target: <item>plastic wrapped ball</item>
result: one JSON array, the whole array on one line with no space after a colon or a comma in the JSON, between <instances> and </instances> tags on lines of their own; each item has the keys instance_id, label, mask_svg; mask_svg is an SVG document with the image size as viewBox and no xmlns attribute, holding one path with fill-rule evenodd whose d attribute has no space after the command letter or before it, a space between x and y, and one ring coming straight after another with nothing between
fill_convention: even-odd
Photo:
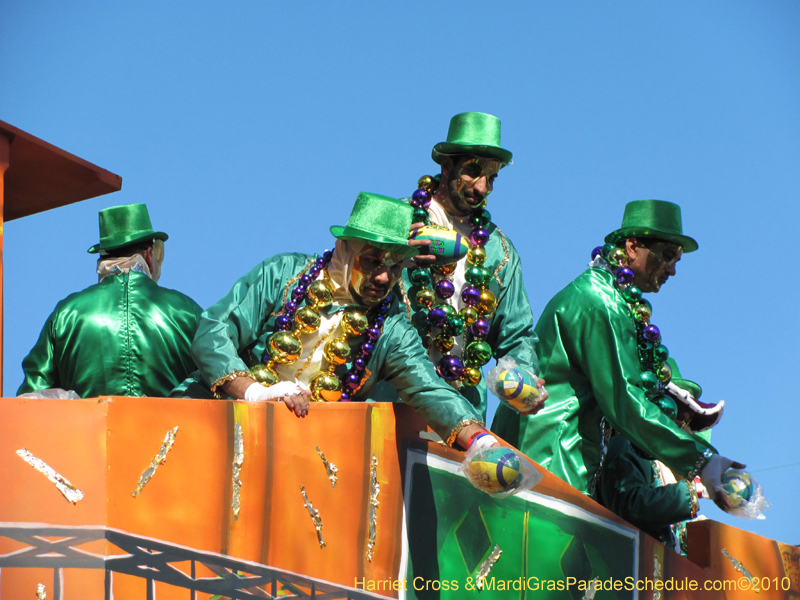
<instances>
[{"instance_id":1,"label":"plastic wrapped ball","mask_svg":"<svg viewBox=\"0 0 800 600\"><path fill-rule=\"evenodd\" d=\"M342 387L341 382L335 374L328 372L321 372L312 379L309 386L312 394L312 398L316 401L336 402L340 399L342 392Z\"/></svg>"},{"instance_id":2,"label":"plastic wrapped ball","mask_svg":"<svg viewBox=\"0 0 800 600\"><path fill-rule=\"evenodd\" d=\"M419 306L426 308L430 308L435 301L435 293L430 289L425 288L416 293L416 301Z\"/></svg>"},{"instance_id":3,"label":"plastic wrapped ball","mask_svg":"<svg viewBox=\"0 0 800 600\"><path fill-rule=\"evenodd\" d=\"M636 321L640 323L648 323L652 315L652 307L650 303L645 299L640 299L636 304L633 310Z\"/></svg>"},{"instance_id":4,"label":"plastic wrapped ball","mask_svg":"<svg viewBox=\"0 0 800 600\"><path fill-rule=\"evenodd\" d=\"M471 331L474 336L480 338L487 336L489 332L490 326L487 320L480 318L475 321L471 326Z\"/></svg>"},{"instance_id":5,"label":"plastic wrapped ball","mask_svg":"<svg viewBox=\"0 0 800 600\"><path fill-rule=\"evenodd\" d=\"M329 285L323 281L314 281L309 285L307 293L308 303L317 308L322 309L326 309L331 305L333 297L333 293Z\"/></svg>"},{"instance_id":6,"label":"plastic wrapped ball","mask_svg":"<svg viewBox=\"0 0 800 600\"><path fill-rule=\"evenodd\" d=\"M651 371L643 371L641 374L641 378L642 384L645 390L649 393L655 392L658 388L659 382L655 374Z\"/></svg>"},{"instance_id":7,"label":"plastic wrapped ball","mask_svg":"<svg viewBox=\"0 0 800 600\"><path fill-rule=\"evenodd\" d=\"M594 260L598 257L596 256L601 256L602 248L603 247L599 246L593 249L591 253L591 259Z\"/></svg>"},{"instance_id":8,"label":"plastic wrapped ball","mask_svg":"<svg viewBox=\"0 0 800 600\"><path fill-rule=\"evenodd\" d=\"M480 340L476 340L468 344L465 349L463 355L470 366L482 366L486 364L491 360L492 354L492 350L488 343Z\"/></svg>"},{"instance_id":9,"label":"plastic wrapped ball","mask_svg":"<svg viewBox=\"0 0 800 600\"><path fill-rule=\"evenodd\" d=\"M439 297L445 299L452 297L455 292L455 288L452 282L446 279L443 279L435 284L434 290Z\"/></svg>"},{"instance_id":10,"label":"plastic wrapped ball","mask_svg":"<svg viewBox=\"0 0 800 600\"><path fill-rule=\"evenodd\" d=\"M356 371L361 372L359 371L364 371L366 367L366 360L362 357L357 357L353 362L353 367Z\"/></svg>"},{"instance_id":11,"label":"plastic wrapped ball","mask_svg":"<svg viewBox=\"0 0 800 600\"><path fill-rule=\"evenodd\" d=\"M372 327L367 330L367 332L368 338L373 342L377 341L381 334L381 330L376 327Z\"/></svg>"},{"instance_id":12,"label":"plastic wrapped ball","mask_svg":"<svg viewBox=\"0 0 800 600\"><path fill-rule=\"evenodd\" d=\"M448 355L443 357L439 362L437 367L437 371L441 377L448 381L454 381L460 378L463 367L462 360L455 356Z\"/></svg>"},{"instance_id":13,"label":"plastic wrapped ball","mask_svg":"<svg viewBox=\"0 0 800 600\"><path fill-rule=\"evenodd\" d=\"M662 363L666 363L666 361L669 356L669 352L667 347L660 344L654 347L653 354L654 362L661 364Z\"/></svg>"},{"instance_id":14,"label":"plastic wrapped ball","mask_svg":"<svg viewBox=\"0 0 800 600\"><path fill-rule=\"evenodd\" d=\"M731 505L732 509L741 507L751 500L757 494L757 485L747 471L736 469L728 469L723 473L721 478L722 488Z\"/></svg>"},{"instance_id":15,"label":"plastic wrapped ball","mask_svg":"<svg viewBox=\"0 0 800 600\"><path fill-rule=\"evenodd\" d=\"M654 344L660 340L661 336L660 331L658 327L652 324L651 324L643 329L642 335L644 339Z\"/></svg>"},{"instance_id":16,"label":"plastic wrapped ball","mask_svg":"<svg viewBox=\"0 0 800 600\"><path fill-rule=\"evenodd\" d=\"M431 270L436 273L442 276L447 276L452 275L455 271L456 267L456 263L448 264L432 265Z\"/></svg>"},{"instance_id":17,"label":"plastic wrapped ball","mask_svg":"<svg viewBox=\"0 0 800 600\"><path fill-rule=\"evenodd\" d=\"M279 378L277 374L272 368L262 364L251 367L250 371L255 381L267 387L273 385L279 381Z\"/></svg>"},{"instance_id":18,"label":"plastic wrapped ball","mask_svg":"<svg viewBox=\"0 0 800 600\"><path fill-rule=\"evenodd\" d=\"M621 248L615 248L609 252L607 262L613 267L617 267L622 266L626 262L627 258L627 254L625 250Z\"/></svg>"},{"instance_id":19,"label":"plastic wrapped ball","mask_svg":"<svg viewBox=\"0 0 800 600\"><path fill-rule=\"evenodd\" d=\"M462 370L460 380L462 384L468 387L473 387L479 384L482 378L481 370L473 367L465 366Z\"/></svg>"},{"instance_id":20,"label":"plastic wrapped ball","mask_svg":"<svg viewBox=\"0 0 800 600\"><path fill-rule=\"evenodd\" d=\"M457 311L452 305L445 303L439 305L443 311L448 319L449 319L457 315Z\"/></svg>"},{"instance_id":21,"label":"plastic wrapped ball","mask_svg":"<svg viewBox=\"0 0 800 600\"><path fill-rule=\"evenodd\" d=\"M350 356L351 352L351 348L348 342L342 337L340 338L334 338L328 341L325 345L323 353L324 357L330 364L339 365L345 364Z\"/></svg>"},{"instance_id":22,"label":"plastic wrapped ball","mask_svg":"<svg viewBox=\"0 0 800 600\"><path fill-rule=\"evenodd\" d=\"M374 345L369 342L364 342L361 347L361 355L365 357L365 358L369 358L374 350Z\"/></svg>"},{"instance_id":23,"label":"plastic wrapped ball","mask_svg":"<svg viewBox=\"0 0 800 600\"><path fill-rule=\"evenodd\" d=\"M676 419L677 415L677 406L675 400L668 396L662 394L655 397L652 401L658 406L662 413L672 420Z\"/></svg>"},{"instance_id":24,"label":"plastic wrapped ball","mask_svg":"<svg viewBox=\"0 0 800 600\"><path fill-rule=\"evenodd\" d=\"M482 210L474 212L469 219L470 224L474 227L484 227L491 222L491 215L489 211L483 208Z\"/></svg>"},{"instance_id":25,"label":"plastic wrapped ball","mask_svg":"<svg viewBox=\"0 0 800 600\"><path fill-rule=\"evenodd\" d=\"M622 290L621 293L624 300L629 303L635 303L640 300L641 300L642 294L641 290L638 287L631 285Z\"/></svg>"},{"instance_id":26,"label":"plastic wrapped ball","mask_svg":"<svg viewBox=\"0 0 800 600\"><path fill-rule=\"evenodd\" d=\"M477 320L479 316L477 311L474 307L470 306L464 306L459 312L460 317L466 326L470 326Z\"/></svg>"},{"instance_id":27,"label":"plastic wrapped ball","mask_svg":"<svg viewBox=\"0 0 800 600\"><path fill-rule=\"evenodd\" d=\"M296 361L299 356L302 352L302 343L298 337L289 332L280 331L271 334L268 344L268 352L273 362L280 364L288 364Z\"/></svg>"},{"instance_id":28,"label":"plastic wrapped ball","mask_svg":"<svg viewBox=\"0 0 800 600\"><path fill-rule=\"evenodd\" d=\"M448 317L446 324L445 322L444 331L452 336L457 336L462 334L464 330L465 326L463 321L457 313L453 315Z\"/></svg>"},{"instance_id":29,"label":"plastic wrapped ball","mask_svg":"<svg viewBox=\"0 0 800 600\"><path fill-rule=\"evenodd\" d=\"M412 195L412 200L416 201L419 206L426 208L430 205L431 199L431 195L428 191L423 188L418 188Z\"/></svg>"},{"instance_id":30,"label":"plastic wrapped ball","mask_svg":"<svg viewBox=\"0 0 800 600\"><path fill-rule=\"evenodd\" d=\"M633 272L629 267L625 266L620 266L615 272L615 277L617 284L622 285L627 285L632 283L635 276Z\"/></svg>"},{"instance_id":31,"label":"plastic wrapped ball","mask_svg":"<svg viewBox=\"0 0 800 600\"><path fill-rule=\"evenodd\" d=\"M462 301L465 305L470 306L476 306L481 298L481 291L477 288L473 286L467 286L462 289L461 296Z\"/></svg>"},{"instance_id":32,"label":"plastic wrapped ball","mask_svg":"<svg viewBox=\"0 0 800 600\"><path fill-rule=\"evenodd\" d=\"M444 310L440 306L435 308L431 309L427 316L427 319L430 325L436 327L442 327L447 320L447 316Z\"/></svg>"},{"instance_id":33,"label":"plastic wrapped ball","mask_svg":"<svg viewBox=\"0 0 800 600\"><path fill-rule=\"evenodd\" d=\"M353 335L361 335L368 329L369 325L367 314L360 310L353 310L347 309L344 313L341 321L342 329L346 334Z\"/></svg>"},{"instance_id":34,"label":"plastic wrapped ball","mask_svg":"<svg viewBox=\"0 0 800 600\"><path fill-rule=\"evenodd\" d=\"M346 374L343 382L343 386L351 393L355 391L359 387L360 383L360 378L358 374L352 373Z\"/></svg>"},{"instance_id":35,"label":"plastic wrapped ball","mask_svg":"<svg viewBox=\"0 0 800 600\"><path fill-rule=\"evenodd\" d=\"M472 265L479 266L483 266L483 265L487 259L487 255L485 249L478 247L470 249L467 255L467 262Z\"/></svg>"},{"instance_id":36,"label":"plastic wrapped ball","mask_svg":"<svg viewBox=\"0 0 800 600\"><path fill-rule=\"evenodd\" d=\"M483 247L487 243L489 239L489 234L487 230L483 228L480 228L473 230L470 236L470 240L472 244L479 247Z\"/></svg>"},{"instance_id":37,"label":"plastic wrapped ball","mask_svg":"<svg viewBox=\"0 0 800 600\"><path fill-rule=\"evenodd\" d=\"M304 306L297 311L295 315L295 320L298 330L304 333L312 333L318 330L320 326L321 318L319 312L314 308L310 306Z\"/></svg>"},{"instance_id":38,"label":"plastic wrapped ball","mask_svg":"<svg viewBox=\"0 0 800 600\"><path fill-rule=\"evenodd\" d=\"M607 261L610 253L616 246L614 244L606 243L601 248L601 255L603 259Z\"/></svg>"},{"instance_id":39,"label":"plastic wrapped ball","mask_svg":"<svg viewBox=\"0 0 800 600\"><path fill-rule=\"evenodd\" d=\"M443 354L447 353L453 348L454 344L454 338L450 335L446 333L442 332L435 337L433 341L434 346L436 350Z\"/></svg>"},{"instance_id":40,"label":"plastic wrapped ball","mask_svg":"<svg viewBox=\"0 0 800 600\"><path fill-rule=\"evenodd\" d=\"M429 218L427 210L423 208L415 208L413 212L412 218L412 222L417 223L426 223Z\"/></svg>"},{"instance_id":41,"label":"plastic wrapped ball","mask_svg":"<svg viewBox=\"0 0 800 600\"><path fill-rule=\"evenodd\" d=\"M423 268L417 268L410 271L409 276L410 280L413 285L420 286L426 286L430 283L432 278L429 269Z\"/></svg>"},{"instance_id":42,"label":"plastic wrapped ball","mask_svg":"<svg viewBox=\"0 0 800 600\"><path fill-rule=\"evenodd\" d=\"M438 183L432 176L426 175L421 177L418 181L418 187L425 190L429 192L434 192L438 186Z\"/></svg>"},{"instance_id":43,"label":"plastic wrapped ball","mask_svg":"<svg viewBox=\"0 0 800 600\"><path fill-rule=\"evenodd\" d=\"M489 270L482 267L474 266L470 266L465 269L465 278L467 282L474 286L483 286L487 284L491 278L491 273Z\"/></svg>"},{"instance_id":44,"label":"plastic wrapped ball","mask_svg":"<svg viewBox=\"0 0 800 600\"><path fill-rule=\"evenodd\" d=\"M491 315L496 308L496 300L494 295L489 289L485 289L480 292L480 297L476 307L479 313L483 316Z\"/></svg>"},{"instance_id":45,"label":"plastic wrapped ball","mask_svg":"<svg viewBox=\"0 0 800 600\"><path fill-rule=\"evenodd\" d=\"M278 330L283 331L290 331L293 327L294 322L291 316L285 315L279 315L276 319L276 325Z\"/></svg>"},{"instance_id":46,"label":"plastic wrapped ball","mask_svg":"<svg viewBox=\"0 0 800 600\"><path fill-rule=\"evenodd\" d=\"M498 373L493 385L493 391L502 402L506 403L519 413L529 412L539 401L541 393L537 386L537 378L533 377L527 370L512 368Z\"/></svg>"},{"instance_id":47,"label":"plastic wrapped ball","mask_svg":"<svg viewBox=\"0 0 800 600\"><path fill-rule=\"evenodd\" d=\"M296 311L297 311L298 307L297 303L293 301L288 301L284 306L284 314L289 316L293 316Z\"/></svg>"},{"instance_id":48,"label":"plastic wrapped ball","mask_svg":"<svg viewBox=\"0 0 800 600\"><path fill-rule=\"evenodd\" d=\"M471 483L479 489L490 494L499 494L515 488L523 476L523 468L517 455L508 448L502 447L498 448L489 448L478 453L468 465L466 474Z\"/></svg>"},{"instance_id":49,"label":"plastic wrapped ball","mask_svg":"<svg viewBox=\"0 0 800 600\"><path fill-rule=\"evenodd\" d=\"M298 286L292 290L291 294L292 300L298 303L304 299L307 290Z\"/></svg>"},{"instance_id":50,"label":"plastic wrapped ball","mask_svg":"<svg viewBox=\"0 0 800 600\"><path fill-rule=\"evenodd\" d=\"M659 381L664 385L668 384L671 380L672 376L672 371L671 366L667 363L663 363L659 368L656 374Z\"/></svg>"}]
</instances>

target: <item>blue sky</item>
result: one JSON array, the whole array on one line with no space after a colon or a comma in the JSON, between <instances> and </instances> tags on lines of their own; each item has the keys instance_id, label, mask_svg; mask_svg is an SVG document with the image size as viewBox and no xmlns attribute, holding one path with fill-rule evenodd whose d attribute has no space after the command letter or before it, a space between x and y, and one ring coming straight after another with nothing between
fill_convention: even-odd
<instances>
[{"instance_id":1,"label":"blue sky","mask_svg":"<svg viewBox=\"0 0 800 600\"><path fill-rule=\"evenodd\" d=\"M21 380L21 363L57 300L96 281L94 260L85 250L97 240L97 211L111 205L146 201L156 228L170 233L161 284L184 291L206 307L218 300L236 279L265 257L284 251L320 252L333 244L327 226L344 223L359 190L407 197L421 175L436 173L429 149L444 140L451 115L472 110L496 114L503 122L503 145L514 153L514 163L500 174L488 206L495 220L519 250L534 315L586 265L592 248L619 224L626 201L642 198L668 199L682 205L685 232L699 241L700 251L683 257L677 274L652 301L654 321L685 376L702 384L704 401L727 400L725 416L712 437L722 454L746 463L774 505L763 522L730 518L705 502L706 516L786 542L800 544L800 461L795 440L800 411L791 379L800 367L797 258L800 176L800 3L775 1L407 2L49 2L5 0L0 21L0 118L124 177L122 192L9 223L5 229L5 396L14 395Z\"/></svg>"}]
</instances>

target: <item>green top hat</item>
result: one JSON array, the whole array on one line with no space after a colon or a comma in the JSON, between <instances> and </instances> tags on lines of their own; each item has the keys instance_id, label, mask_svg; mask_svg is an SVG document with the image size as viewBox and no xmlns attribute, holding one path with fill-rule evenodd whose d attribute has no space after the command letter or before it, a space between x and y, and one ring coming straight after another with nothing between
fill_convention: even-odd
<instances>
[{"instance_id":1,"label":"green top hat","mask_svg":"<svg viewBox=\"0 0 800 600\"><path fill-rule=\"evenodd\" d=\"M676 204L665 201L648 199L632 201L626 205L622 222L621 228L611 233L605 238L605 242L615 244L625 239L641 237L662 239L682 246L685 253L692 252L698 249L698 244L693 238L683 235L680 207Z\"/></svg>"},{"instance_id":2,"label":"green top hat","mask_svg":"<svg viewBox=\"0 0 800 600\"><path fill-rule=\"evenodd\" d=\"M671 382L692 394L695 399L699 399L702 393L702 389L700 385L688 379L683 379L677 364L671 357L667 359L667 361L671 368L672 375Z\"/></svg>"},{"instance_id":3,"label":"green top hat","mask_svg":"<svg viewBox=\"0 0 800 600\"><path fill-rule=\"evenodd\" d=\"M361 192L358 196L346 226L331 226L330 231L337 239L362 241L384 250L403 254L406 259L418 254L418 249L408 245L408 238L412 224L413 208L408 204L393 198L371 193Z\"/></svg>"},{"instance_id":4,"label":"green top hat","mask_svg":"<svg viewBox=\"0 0 800 600\"><path fill-rule=\"evenodd\" d=\"M441 163L442 155L452 155L467 154L482 157L495 158L505 165L510 163L512 159L512 153L500 147L500 134L501 124L498 118L489 114L474 112L469 112L456 115L451 119L446 142L442 142L433 146L432 157L436 163Z\"/></svg>"},{"instance_id":5,"label":"green top hat","mask_svg":"<svg viewBox=\"0 0 800 600\"><path fill-rule=\"evenodd\" d=\"M89 249L88 253L97 253L101 251L109 251L140 242L158 239L165 241L169 238L165 232L154 232L146 205L139 203L110 207L99 212L99 224L100 242Z\"/></svg>"}]
</instances>

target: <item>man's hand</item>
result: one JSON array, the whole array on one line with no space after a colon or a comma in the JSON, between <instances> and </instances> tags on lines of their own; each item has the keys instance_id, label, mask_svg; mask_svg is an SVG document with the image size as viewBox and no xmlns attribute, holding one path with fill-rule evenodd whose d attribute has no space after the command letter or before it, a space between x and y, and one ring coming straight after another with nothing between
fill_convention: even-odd
<instances>
[{"instance_id":1,"label":"man's hand","mask_svg":"<svg viewBox=\"0 0 800 600\"><path fill-rule=\"evenodd\" d=\"M436 261L436 256L432 254L420 254L412 258L415 265L422 267L430 266L432 264ZM408 239L408 245L410 246L420 248L420 253L428 250L431 242L428 240ZM411 227L411 233L425 226L425 223L414 223Z\"/></svg>"},{"instance_id":2,"label":"man's hand","mask_svg":"<svg viewBox=\"0 0 800 600\"><path fill-rule=\"evenodd\" d=\"M540 393L539 399L532 409L526 412L519 414L524 415L534 415L544 408L544 404L549 396L548 391L544 388L545 380L540 378L537 381L537 388Z\"/></svg>"}]
</instances>

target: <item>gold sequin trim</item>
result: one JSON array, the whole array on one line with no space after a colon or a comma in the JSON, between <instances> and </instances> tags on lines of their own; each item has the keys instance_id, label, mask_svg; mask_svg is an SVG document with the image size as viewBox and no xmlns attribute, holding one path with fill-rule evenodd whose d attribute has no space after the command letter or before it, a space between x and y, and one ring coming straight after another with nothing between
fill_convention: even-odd
<instances>
[{"instance_id":1,"label":"gold sequin trim","mask_svg":"<svg viewBox=\"0 0 800 600\"><path fill-rule=\"evenodd\" d=\"M281 306L281 310L286 303L290 288L295 283L316 263L316 259L311 259L304 269L286 283L283 295L283 298ZM276 316L281 313L280 312L273 312L271 316Z\"/></svg>"},{"instance_id":2,"label":"gold sequin trim","mask_svg":"<svg viewBox=\"0 0 800 600\"><path fill-rule=\"evenodd\" d=\"M497 544L494 548L487 559L482 562L476 576L477 584L476 586L478 590L483 590L484 583L494 565L500 557L502 551Z\"/></svg>"},{"instance_id":3,"label":"gold sequin trim","mask_svg":"<svg viewBox=\"0 0 800 600\"><path fill-rule=\"evenodd\" d=\"M175 426L174 428L168 430L158 453L153 459L149 467L143 472L135 489L131 496L135 498L141 493L147 483L151 480L159 466L166 462L167 454L173 447L179 427Z\"/></svg>"},{"instance_id":4,"label":"gold sequin trim","mask_svg":"<svg viewBox=\"0 0 800 600\"><path fill-rule=\"evenodd\" d=\"M243 430L241 424L237 422L235 425L234 444L234 456L232 466L232 509L234 521L238 520L241 506L241 496L240 492L242 484L240 477L244 458L244 451Z\"/></svg>"},{"instance_id":5,"label":"gold sequin trim","mask_svg":"<svg viewBox=\"0 0 800 600\"><path fill-rule=\"evenodd\" d=\"M458 423L452 431L448 437L446 442L449 447L453 447L456 439L463 428L472 425L478 425L485 428L485 423L477 419L465 419Z\"/></svg>"},{"instance_id":6,"label":"gold sequin trim","mask_svg":"<svg viewBox=\"0 0 800 600\"><path fill-rule=\"evenodd\" d=\"M412 323L412 319L410 303L405 287L404 281L402 278L398 281L402 296L402 300L409 323Z\"/></svg>"},{"instance_id":7,"label":"gold sequin trim","mask_svg":"<svg viewBox=\"0 0 800 600\"><path fill-rule=\"evenodd\" d=\"M369 379L372 373L369 369L365 369L365 373L363 377L360 381L358 387L350 393L351 398L364 386Z\"/></svg>"},{"instance_id":8,"label":"gold sequin trim","mask_svg":"<svg viewBox=\"0 0 800 600\"><path fill-rule=\"evenodd\" d=\"M306 361L298 370L294 375L295 379L299 379L300 376L303 372L311 363L313 359L314 354L319 347L330 337L337 328L338 327L334 327L318 341L312 349Z\"/></svg>"},{"instance_id":9,"label":"gold sequin trim","mask_svg":"<svg viewBox=\"0 0 800 600\"><path fill-rule=\"evenodd\" d=\"M371 461L371 476L368 521L369 536L366 551L366 558L370 563L373 560L377 534L377 511L380 503L378 500L380 489L377 473L378 460L374 452Z\"/></svg>"},{"instance_id":10,"label":"gold sequin trim","mask_svg":"<svg viewBox=\"0 0 800 600\"><path fill-rule=\"evenodd\" d=\"M210 389L216 398L220 399L222 396L217 392L217 388L226 383L234 380L239 377L243 377L252 378L253 377L250 371L238 370L230 373L214 381L210 387Z\"/></svg>"},{"instance_id":11,"label":"gold sequin trim","mask_svg":"<svg viewBox=\"0 0 800 600\"><path fill-rule=\"evenodd\" d=\"M698 496L695 485L693 480L685 480L686 483L689 489L691 504L691 519L696 518L699 508L699 501Z\"/></svg>"},{"instance_id":12,"label":"gold sequin trim","mask_svg":"<svg viewBox=\"0 0 800 600\"><path fill-rule=\"evenodd\" d=\"M504 253L504 258L503 258L494 272L493 276L500 286L503 287L505 286L498 276L500 272L510 260L509 256L509 252L505 236L502 232L499 227L496 227L497 232L499 233Z\"/></svg>"},{"instance_id":13,"label":"gold sequin trim","mask_svg":"<svg viewBox=\"0 0 800 600\"><path fill-rule=\"evenodd\" d=\"M327 544L323 539L321 530L323 526L323 523L318 509L314 508L307 495L305 488L301 484L300 488L304 501L304 505L310 516L316 532L320 548L324 549Z\"/></svg>"}]
</instances>

